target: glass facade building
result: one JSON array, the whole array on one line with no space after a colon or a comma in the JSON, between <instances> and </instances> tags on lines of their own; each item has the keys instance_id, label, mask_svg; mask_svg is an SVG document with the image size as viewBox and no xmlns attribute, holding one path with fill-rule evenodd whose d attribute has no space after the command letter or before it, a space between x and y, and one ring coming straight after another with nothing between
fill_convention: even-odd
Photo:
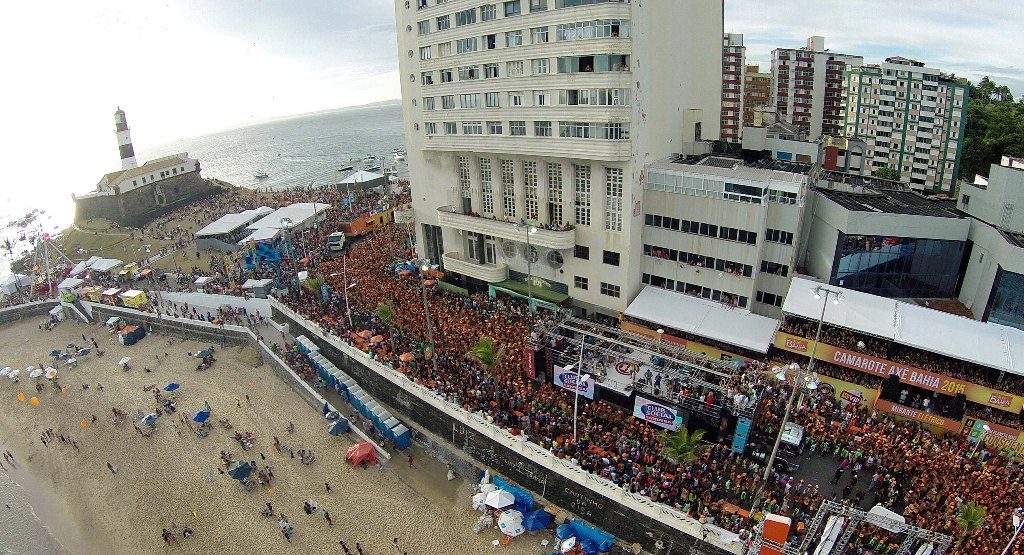
<instances>
[{"instance_id":1,"label":"glass facade building","mask_svg":"<svg viewBox=\"0 0 1024 555\"><path fill-rule=\"evenodd\" d=\"M921 297L946 298L955 296L959 280L959 272L965 249L965 243L960 241L865 235L848 235L839 233L830 283L836 285L872 294L893 298L910 298Z\"/></svg>"},{"instance_id":2,"label":"glass facade building","mask_svg":"<svg viewBox=\"0 0 1024 555\"><path fill-rule=\"evenodd\" d=\"M1024 275L1003 270L1000 266L997 272L992 292L987 309L987 321L1009 326L1024 330Z\"/></svg>"}]
</instances>

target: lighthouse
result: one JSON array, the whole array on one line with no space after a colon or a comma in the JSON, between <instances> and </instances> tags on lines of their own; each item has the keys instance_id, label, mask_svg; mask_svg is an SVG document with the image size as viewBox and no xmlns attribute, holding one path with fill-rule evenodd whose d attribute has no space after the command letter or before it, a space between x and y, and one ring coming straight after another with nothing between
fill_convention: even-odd
<instances>
[{"instance_id":1,"label":"lighthouse","mask_svg":"<svg viewBox=\"0 0 1024 555\"><path fill-rule=\"evenodd\" d=\"M118 145L123 170L136 168L137 164L130 135L130 132L126 117L125 112L118 107L115 113L115 126Z\"/></svg>"}]
</instances>

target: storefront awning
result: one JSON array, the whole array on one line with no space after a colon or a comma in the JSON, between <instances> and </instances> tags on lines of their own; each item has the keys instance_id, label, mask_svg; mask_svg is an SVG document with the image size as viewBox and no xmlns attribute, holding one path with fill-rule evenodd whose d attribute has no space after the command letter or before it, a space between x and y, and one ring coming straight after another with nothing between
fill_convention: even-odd
<instances>
[{"instance_id":1,"label":"storefront awning","mask_svg":"<svg viewBox=\"0 0 1024 555\"><path fill-rule=\"evenodd\" d=\"M747 310L729 306L721 303L652 286L646 286L626 309L625 315L696 335L763 353L767 352L772 343L779 321L754 314Z\"/></svg>"}]
</instances>

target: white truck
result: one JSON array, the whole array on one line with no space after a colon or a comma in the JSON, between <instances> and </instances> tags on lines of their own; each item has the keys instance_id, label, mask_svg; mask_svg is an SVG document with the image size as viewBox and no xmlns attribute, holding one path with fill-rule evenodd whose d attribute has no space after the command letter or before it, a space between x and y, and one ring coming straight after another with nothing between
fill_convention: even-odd
<instances>
[{"instance_id":1,"label":"white truck","mask_svg":"<svg viewBox=\"0 0 1024 555\"><path fill-rule=\"evenodd\" d=\"M346 237L344 232L340 231L330 234L327 243L329 249L333 252L341 252L344 248Z\"/></svg>"}]
</instances>

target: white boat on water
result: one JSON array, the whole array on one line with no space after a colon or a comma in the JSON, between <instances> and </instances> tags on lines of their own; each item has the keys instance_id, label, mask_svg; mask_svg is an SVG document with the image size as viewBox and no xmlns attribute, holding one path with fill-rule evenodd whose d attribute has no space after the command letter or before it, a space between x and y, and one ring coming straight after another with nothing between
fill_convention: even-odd
<instances>
[{"instance_id":1,"label":"white boat on water","mask_svg":"<svg viewBox=\"0 0 1024 555\"><path fill-rule=\"evenodd\" d=\"M254 177L257 179L265 179L269 177L268 173L262 170L258 170L255 174Z\"/></svg>"},{"instance_id":2,"label":"white boat on water","mask_svg":"<svg viewBox=\"0 0 1024 555\"><path fill-rule=\"evenodd\" d=\"M343 172L350 171L354 169L354 166L350 165L346 165L341 168L339 168L338 172Z\"/></svg>"},{"instance_id":3,"label":"white boat on water","mask_svg":"<svg viewBox=\"0 0 1024 555\"><path fill-rule=\"evenodd\" d=\"M402 162L406 160L406 152L402 150L398 149L394 149L393 152L394 161L397 163Z\"/></svg>"},{"instance_id":4,"label":"white boat on water","mask_svg":"<svg viewBox=\"0 0 1024 555\"><path fill-rule=\"evenodd\" d=\"M381 169L383 164L381 160L377 157L372 155L368 155L362 159L363 165L363 169L367 171L377 171Z\"/></svg>"}]
</instances>

